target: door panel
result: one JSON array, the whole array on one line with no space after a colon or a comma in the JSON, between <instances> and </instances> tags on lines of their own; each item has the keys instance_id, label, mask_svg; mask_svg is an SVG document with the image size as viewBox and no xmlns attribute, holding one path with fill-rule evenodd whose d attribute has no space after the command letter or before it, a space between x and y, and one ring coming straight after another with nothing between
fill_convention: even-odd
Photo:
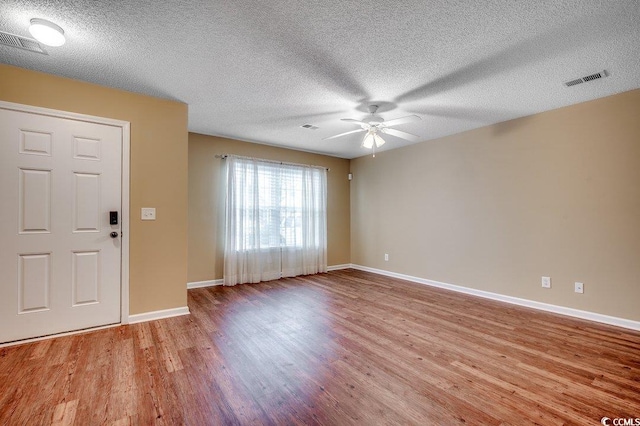
<instances>
[{"instance_id":1,"label":"door panel","mask_svg":"<svg viewBox=\"0 0 640 426\"><path fill-rule=\"evenodd\" d=\"M48 310L50 305L49 296L49 291L51 280L51 253L43 253L39 254L23 254L19 255L18 295L18 314Z\"/></svg>"},{"instance_id":2,"label":"door panel","mask_svg":"<svg viewBox=\"0 0 640 426\"><path fill-rule=\"evenodd\" d=\"M109 225L109 211L121 211L122 131L120 127L4 109L0 109L0 237L0 343L120 322L121 300L121 260L120 225ZM118 238L111 238L109 233L117 231Z\"/></svg>"},{"instance_id":3,"label":"door panel","mask_svg":"<svg viewBox=\"0 0 640 426\"><path fill-rule=\"evenodd\" d=\"M51 156L52 150L52 135L49 133L42 133L24 130L20 130L20 154L35 155L40 155Z\"/></svg>"},{"instance_id":4,"label":"door panel","mask_svg":"<svg viewBox=\"0 0 640 426\"><path fill-rule=\"evenodd\" d=\"M84 304L99 303L100 273L100 251L86 251L84 252L74 252L73 255L72 267L73 293L74 298L73 303L73 307Z\"/></svg>"},{"instance_id":5,"label":"door panel","mask_svg":"<svg viewBox=\"0 0 640 426\"><path fill-rule=\"evenodd\" d=\"M100 232L100 221L103 211L101 207L101 174L78 173L74 173L74 194L72 210L74 215L73 233L84 232Z\"/></svg>"},{"instance_id":6,"label":"door panel","mask_svg":"<svg viewBox=\"0 0 640 426\"><path fill-rule=\"evenodd\" d=\"M19 169L19 217L20 219L19 232L23 234L28 233L50 233L51 209L51 170Z\"/></svg>"}]
</instances>

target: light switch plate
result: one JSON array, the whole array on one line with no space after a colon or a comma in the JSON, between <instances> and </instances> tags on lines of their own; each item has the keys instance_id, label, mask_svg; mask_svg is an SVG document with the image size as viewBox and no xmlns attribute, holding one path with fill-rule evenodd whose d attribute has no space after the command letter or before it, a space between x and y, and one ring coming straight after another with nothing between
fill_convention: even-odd
<instances>
[{"instance_id":1,"label":"light switch plate","mask_svg":"<svg viewBox=\"0 0 640 426\"><path fill-rule=\"evenodd\" d=\"M141 211L141 219L144 220L156 220L156 209L154 208L142 208Z\"/></svg>"}]
</instances>

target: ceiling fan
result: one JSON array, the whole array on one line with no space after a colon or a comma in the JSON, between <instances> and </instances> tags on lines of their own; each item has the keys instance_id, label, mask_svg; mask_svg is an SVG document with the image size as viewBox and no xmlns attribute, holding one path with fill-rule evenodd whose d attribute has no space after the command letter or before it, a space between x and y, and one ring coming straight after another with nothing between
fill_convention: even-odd
<instances>
[{"instance_id":1,"label":"ceiling fan","mask_svg":"<svg viewBox=\"0 0 640 426\"><path fill-rule=\"evenodd\" d=\"M351 119L341 119L342 121L349 122L360 125L361 128L355 130L342 133L322 139L325 140L336 138L355 133L367 132L362 142L362 146L368 149L373 148L374 156L376 147L382 146L385 142L380 133L387 134L414 142L418 141L419 137L410 133L390 128L392 127L401 124L417 121L421 119L418 115L411 115L387 121L375 114L379 107L378 105L370 105L368 109L371 115L361 120Z\"/></svg>"}]
</instances>

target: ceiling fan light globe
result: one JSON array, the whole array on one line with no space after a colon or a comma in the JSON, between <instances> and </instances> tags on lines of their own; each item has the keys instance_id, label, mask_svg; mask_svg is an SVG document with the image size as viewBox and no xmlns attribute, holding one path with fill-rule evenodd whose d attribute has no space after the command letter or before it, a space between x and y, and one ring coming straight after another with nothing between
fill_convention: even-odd
<instances>
[{"instance_id":1,"label":"ceiling fan light globe","mask_svg":"<svg viewBox=\"0 0 640 426\"><path fill-rule=\"evenodd\" d=\"M365 148L370 149L373 147L374 141L374 135L371 133L367 133L367 134L363 140L362 145Z\"/></svg>"},{"instance_id":2,"label":"ceiling fan light globe","mask_svg":"<svg viewBox=\"0 0 640 426\"><path fill-rule=\"evenodd\" d=\"M385 144L385 140L377 134L374 134L373 137L375 143L377 147L380 147Z\"/></svg>"}]
</instances>

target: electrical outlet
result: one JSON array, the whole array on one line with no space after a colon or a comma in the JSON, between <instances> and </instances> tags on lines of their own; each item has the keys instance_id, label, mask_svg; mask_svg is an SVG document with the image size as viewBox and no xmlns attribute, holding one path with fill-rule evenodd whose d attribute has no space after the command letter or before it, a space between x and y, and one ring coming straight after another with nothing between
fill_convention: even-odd
<instances>
[{"instance_id":1,"label":"electrical outlet","mask_svg":"<svg viewBox=\"0 0 640 426\"><path fill-rule=\"evenodd\" d=\"M385 261L389 261L389 254L385 253L384 255L384 259Z\"/></svg>"},{"instance_id":2,"label":"electrical outlet","mask_svg":"<svg viewBox=\"0 0 640 426\"><path fill-rule=\"evenodd\" d=\"M584 293L584 284L580 282L575 282L575 293L580 293L580 294Z\"/></svg>"},{"instance_id":3,"label":"electrical outlet","mask_svg":"<svg viewBox=\"0 0 640 426\"><path fill-rule=\"evenodd\" d=\"M551 288L551 278L549 277L545 277L543 276L541 280L542 287L545 288Z\"/></svg>"},{"instance_id":4,"label":"electrical outlet","mask_svg":"<svg viewBox=\"0 0 640 426\"><path fill-rule=\"evenodd\" d=\"M156 209L154 208L142 208L141 211L141 220L156 220Z\"/></svg>"}]
</instances>

